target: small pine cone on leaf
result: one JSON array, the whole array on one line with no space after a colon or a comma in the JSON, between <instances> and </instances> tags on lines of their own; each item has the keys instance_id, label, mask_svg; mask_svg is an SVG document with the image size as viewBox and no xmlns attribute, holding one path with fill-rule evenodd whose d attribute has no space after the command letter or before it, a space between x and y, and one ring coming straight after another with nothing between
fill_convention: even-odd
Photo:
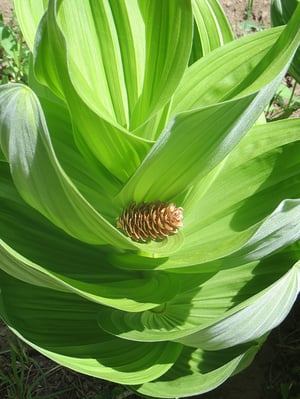
<instances>
[{"instance_id":1,"label":"small pine cone on leaf","mask_svg":"<svg viewBox=\"0 0 300 399\"><path fill-rule=\"evenodd\" d=\"M168 204L164 202L157 201L153 202L136 204L136 203L132 202L129 207L124 209L117 222L117 227L123 230L129 238L135 241L141 241L145 242L149 240L163 239L170 235L178 233L178 228L183 226L183 208L178 207L173 203Z\"/></svg>"}]
</instances>

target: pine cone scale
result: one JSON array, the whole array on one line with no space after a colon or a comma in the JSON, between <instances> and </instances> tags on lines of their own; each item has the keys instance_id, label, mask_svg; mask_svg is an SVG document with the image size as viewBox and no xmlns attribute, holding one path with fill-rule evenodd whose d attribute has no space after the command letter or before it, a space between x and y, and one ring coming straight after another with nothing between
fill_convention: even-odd
<instances>
[{"instance_id":1,"label":"pine cone scale","mask_svg":"<svg viewBox=\"0 0 300 399\"><path fill-rule=\"evenodd\" d=\"M179 207L177 208L174 203L168 204L164 202L157 201L155 202L145 203L143 202L139 204L132 202L129 207L124 209L117 222L117 227L123 230L126 234L129 237L135 241L141 241L145 242L149 240L164 239L170 235L178 233L178 227L183 227L183 208Z\"/></svg>"}]
</instances>

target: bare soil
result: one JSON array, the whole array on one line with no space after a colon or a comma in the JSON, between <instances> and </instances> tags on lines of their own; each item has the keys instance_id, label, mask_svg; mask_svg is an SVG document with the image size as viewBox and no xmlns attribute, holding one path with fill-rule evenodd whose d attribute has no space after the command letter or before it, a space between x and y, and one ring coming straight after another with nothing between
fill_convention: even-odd
<instances>
[{"instance_id":1,"label":"bare soil","mask_svg":"<svg viewBox=\"0 0 300 399\"><path fill-rule=\"evenodd\" d=\"M10 17L11 17L11 12L13 8L13 6L10 0L0 0L0 14L4 15L3 16L3 18L6 23L8 22Z\"/></svg>"},{"instance_id":2,"label":"bare soil","mask_svg":"<svg viewBox=\"0 0 300 399\"><path fill-rule=\"evenodd\" d=\"M248 0L219 0L230 22L233 29L237 36L241 36L244 31L241 26L245 21L247 17L247 8ZM249 18L251 22L255 25L265 28L270 26L270 6L271 0L253 0L252 12L250 14Z\"/></svg>"}]
</instances>

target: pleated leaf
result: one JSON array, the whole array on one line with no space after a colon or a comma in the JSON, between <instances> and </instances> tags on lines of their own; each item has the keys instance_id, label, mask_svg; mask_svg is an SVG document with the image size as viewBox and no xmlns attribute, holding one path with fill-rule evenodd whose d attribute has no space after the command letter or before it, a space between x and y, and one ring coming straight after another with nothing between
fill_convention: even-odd
<instances>
[{"instance_id":1,"label":"pleated leaf","mask_svg":"<svg viewBox=\"0 0 300 399\"><path fill-rule=\"evenodd\" d=\"M300 193L299 188L299 153L300 149L299 120L294 119L256 126L249 133L231 153L223 164L201 180L193 187L181 204L184 208L184 226L181 231L185 238L183 244L174 255L166 259L144 259L144 264L134 255L115 255L115 261L119 266L131 269L178 268L192 265L191 272L201 272L206 269L197 265L229 255L226 261L229 264L245 263L268 255L281 246L288 245L298 237L300 231L298 214ZM239 255L231 256L236 250ZM213 269L218 266L218 261L215 266L209 266ZM285 201L286 197L294 200Z\"/></svg>"},{"instance_id":2,"label":"pleated leaf","mask_svg":"<svg viewBox=\"0 0 300 399\"><path fill-rule=\"evenodd\" d=\"M34 45L35 36L38 25L46 9L48 4L48 0L14 0L14 6L18 21L24 37L31 51L33 51Z\"/></svg>"},{"instance_id":3,"label":"pleated leaf","mask_svg":"<svg viewBox=\"0 0 300 399\"><path fill-rule=\"evenodd\" d=\"M298 3L297 0L271 0L271 22L272 26L278 26L282 25L287 24L292 15L296 8ZM300 50L298 49L290 66L289 71L296 80L300 83L300 66L299 68L300 60Z\"/></svg>"},{"instance_id":4,"label":"pleated leaf","mask_svg":"<svg viewBox=\"0 0 300 399\"><path fill-rule=\"evenodd\" d=\"M226 348L256 339L277 326L283 321L290 311L300 291L300 262L297 262L292 269L288 272L278 281L252 298L250 298L246 301L247 307L243 303L235 309L232 310L227 317L222 320L203 330L190 336L184 337L178 341L186 345L199 347L208 350L216 350Z\"/></svg>"},{"instance_id":5,"label":"pleated leaf","mask_svg":"<svg viewBox=\"0 0 300 399\"><path fill-rule=\"evenodd\" d=\"M68 57L67 71L77 93L90 109L107 120L119 126L134 129L150 117L152 113L159 110L170 98L179 82L188 62L192 29L192 12L190 3L183 0L175 2L168 0L163 2L157 0L143 2L107 1L97 4L87 1L83 2L65 1L61 5L58 16L63 38L58 38L56 23L56 1L50 1L45 25L41 30L41 42L37 43L37 54L41 51L45 54L38 61L37 71L40 78L43 73L39 70L51 61L53 64L45 81L60 92L63 84L57 75L57 71L61 71L60 64L66 62L63 58ZM60 57L56 56L61 51L57 43L65 39L66 52L62 47ZM45 48L43 36L47 35L50 42L50 49ZM92 49L85 43L95 43Z\"/></svg>"},{"instance_id":6,"label":"pleated leaf","mask_svg":"<svg viewBox=\"0 0 300 399\"><path fill-rule=\"evenodd\" d=\"M105 1L54 0L40 1L35 9L32 0L16 1L17 12L33 53L29 88L18 85L5 85L0 91L0 315L18 336L54 361L80 372L130 386L141 395L170 398L201 394L214 388L249 364L270 330L278 325L288 314L300 290L299 246L294 243L300 239L300 211L299 164L300 138L299 119L267 124L260 117L286 72L300 42L300 4L286 27L272 29L234 41L226 18L216 0L159 0ZM134 242L115 227L121 211L133 201L166 201L184 207L184 225L177 234L160 241Z\"/></svg>"},{"instance_id":7,"label":"pleated leaf","mask_svg":"<svg viewBox=\"0 0 300 399\"><path fill-rule=\"evenodd\" d=\"M174 298L158 307L141 313L131 313L105 309L100 312L98 321L101 328L112 334L126 339L140 341L162 341L178 339L185 344L213 350L213 346L206 342L206 331L214 331L216 325L229 314L228 320L238 314L241 307L246 316L248 307L251 314L251 306L256 300L260 301L258 306L272 306L274 300L269 302L269 297L277 296L277 306L268 320L261 317L261 324L257 330L246 327L243 335L240 331L236 336L233 327L226 337L231 337L231 346L250 340L245 338L245 332L249 329L249 334L259 334L251 337L252 340L260 337L263 333L274 327L273 322L277 325L288 312L297 295L298 289L296 265L293 272L288 272L295 262L283 255L262 261L251 263L214 272L205 272L205 264L202 273L186 275L182 273L177 276L181 283L181 291ZM222 338L214 348L219 349L218 345L230 346L227 341L223 343ZM263 299L256 299L255 296L262 295L263 290L268 291ZM217 339L217 332L211 339ZM254 274L256 276L255 281L251 282ZM289 273L286 277L282 277L285 273ZM272 284L277 287L269 288Z\"/></svg>"},{"instance_id":8,"label":"pleated leaf","mask_svg":"<svg viewBox=\"0 0 300 399\"><path fill-rule=\"evenodd\" d=\"M99 306L74 295L59 292L33 286L16 280L1 272L0 285L1 289L0 302L0 310L7 324L25 341L53 360L77 371L101 378L125 384L138 384L152 380L165 373L173 364L181 352L182 345L175 343L150 344L138 343L133 343L113 337L105 333L97 326L96 317ZM39 297L38 302L33 298Z\"/></svg>"},{"instance_id":9,"label":"pleated leaf","mask_svg":"<svg viewBox=\"0 0 300 399\"><path fill-rule=\"evenodd\" d=\"M154 307L174 297L179 289L179 280L174 276L163 273L144 273L141 277L140 273L122 271L117 269L108 261L107 252L100 247L87 245L72 238L50 223L37 212L25 204L17 193L10 178L7 164L1 164L0 193L0 234L1 238L0 249L0 268L16 278L31 284L67 292L74 292L94 302L128 311L140 311Z\"/></svg>"},{"instance_id":10,"label":"pleated leaf","mask_svg":"<svg viewBox=\"0 0 300 399\"><path fill-rule=\"evenodd\" d=\"M232 30L223 10L217 0L193 0L192 3L193 15L195 20L194 33L194 39L195 41L195 36L199 38L201 50L198 57L194 57L194 61L209 53L211 51L233 40L234 36ZM194 47L195 43L193 43Z\"/></svg>"},{"instance_id":11,"label":"pleated leaf","mask_svg":"<svg viewBox=\"0 0 300 399\"><path fill-rule=\"evenodd\" d=\"M262 42L260 48L268 50L258 59L255 66L244 45L240 45L238 41L223 47L212 53L211 60L209 55L201 60L206 65L207 71L215 70L216 76L211 80L220 82L224 76L228 79L226 67L233 68L232 58L240 60L239 49L243 49L243 54L247 54L247 77L238 81L232 86L234 75L228 80L236 93L231 92L222 98L213 97L214 102L239 95L239 99L195 110L191 113L180 113L171 120L146 158L122 191L121 198L126 204L131 198L140 201L144 199L151 200L158 198L165 200L175 197L192 183L194 178L199 178L214 168L239 141L258 117L271 99L288 65L289 60L298 46L300 39L300 30L296 19L296 14L300 17L300 6L289 25L282 33L276 43L276 36L272 36L273 48L268 48L268 43ZM211 92L200 77L205 75L205 70L191 66L186 73L179 89L175 94L173 106L173 114L204 105L204 100L198 89L199 85L207 92ZM199 97L203 103L186 103L185 99L194 101ZM251 41L253 55L257 56L257 50ZM218 91L223 94L227 91L224 86ZM162 199L160 192L161 187L165 187ZM176 99L185 103L176 105ZM209 61L213 61L214 67L209 66ZM240 97L242 93L248 94L244 97ZM182 172L178 179L178 170ZM211 152L209 145L214 148ZM272 69L268 68L272 62ZM147 185L142 183L147 180ZM188 72L193 69L193 73ZM160 172L165 169L164 173Z\"/></svg>"},{"instance_id":12,"label":"pleated leaf","mask_svg":"<svg viewBox=\"0 0 300 399\"><path fill-rule=\"evenodd\" d=\"M154 381L137 386L130 387L139 394L151 397L164 398L189 397L192 395L202 394L215 388L221 384L233 374L240 371L248 365L253 359L261 344L262 343L254 342L252 344L245 347L230 348L225 350L212 352L199 349L184 348L181 354L172 368L160 378Z\"/></svg>"},{"instance_id":13,"label":"pleated leaf","mask_svg":"<svg viewBox=\"0 0 300 399\"><path fill-rule=\"evenodd\" d=\"M174 97L172 108L172 114L204 106L236 97L240 97L255 92L271 82L282 70L286 69L299 45L300 39L299 21L300 15L300 6L295 11L289 23L283 31L283 27L266 30L255 35L250 35L230 43L210 53L189 67Z\"/></svg>"},{"instance_id":14,"label":"pleated leaf","mask_svg":"<svg viewBox=\"0 0 300 399\"><path fill-rule=\"evenodd\" d=\"M64 37L57 23L56 14L56 1L50 1L47 13L40 24L37 35L38 41L36 45L35 54L34 72L41 83L48 86L57 96L61 98L67 103L73 126L73 132L76 144L87 159L94 158L113 174L119 180L126 180L131 173L135 170L152 145L149 141L141 139L129 133L122 125L109 123L104 117L101 112L101 108L92 109L86 103L78 94L74 86L74 82L71 78L69 68L69 62L67 58L68 51L66 45ZM74 81L80 80L80 76Z\"/></svg>"},{"instance_id":15,"label":"pleated leaf","mask_svg":"<svg viewBox=\"0 0 300 399\"><path fill-rule=\"evenodd\" d=\"M29 204L38 210L55 224L71 235L85 242L97 244L105 244L109 243L129 248L133 246L85 200L61 168L53 150L42 110L36 97L29 88L19 85L5 85L0 90L0 118L1 122L0 131L0 142L2 150L10 164L11 171L15 185L22 196Z\"/></svg>"}]
</instances>

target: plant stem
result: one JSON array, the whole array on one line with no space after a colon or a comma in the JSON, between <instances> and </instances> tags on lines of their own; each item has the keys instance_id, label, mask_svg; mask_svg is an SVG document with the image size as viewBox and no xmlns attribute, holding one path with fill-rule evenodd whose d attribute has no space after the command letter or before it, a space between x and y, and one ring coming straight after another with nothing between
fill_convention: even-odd
<instances>
[{"instance_id":1,"label":"plant stem","mask_svg":"<svg viewBox=\"0 0 300 399\"><path fill-rule=\"evenodd\" d=\"M293 96L294 96L297 84L296 80L295 79L291 93L291 95L288 102L287 107L288 108L289 108L292 102Z\"/></svg>"},{"instance_id":2,"label":"plant stem","mask_svg":"<svg viewBox=\"0 0 300 399\"><path fill-rule=\"evenodd\" d=\"M252 13L253 5L253 0L248 0L246 11L246 19L247 21L250 20L250 19Z\"/></svg>"}]
</instances>

